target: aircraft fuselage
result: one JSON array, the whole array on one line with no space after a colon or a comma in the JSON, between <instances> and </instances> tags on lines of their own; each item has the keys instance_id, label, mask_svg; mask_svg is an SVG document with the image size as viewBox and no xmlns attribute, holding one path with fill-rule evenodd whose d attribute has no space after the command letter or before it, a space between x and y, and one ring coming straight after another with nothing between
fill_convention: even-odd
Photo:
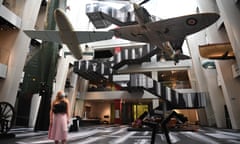
<instances>
[{"instance_id":1,"label":"aircraft fuselage","mask_svg":"<svg viewBox=\"0 0 240 144\"><path fill-rule=\"evenodd\" d=\"M151 29L152 28L148 26L145 24L152 22L154 22L153 21L150 14L149 15L148 11L143 7L138 6L140 5L134 4L134 11L136 19L138 23L142 28L142 30L144 34L143 36L152 44L155 45L160 48L166 53L170 54L171 56L174 52L172 51L174 50L169 47L164 46L163 43L166 42L164 35L161 36L161 33Z\"/></svg>"},{"instance_id":2,"label":"aircraft fuselage","mask_svg":"<svg viewBox=\"0 0 240 144\"><path fill-rule=\"evenodd\" d=\"M74 33L73 27L65 14L62 10L58 9L56 9L54 14L55 20L58 26L59 30L59 34L62 40L62 42L66 44L74 56L75 58L80 59L82 58L82 51L80 46L78 40L76 33Z\"/></svg>"}]
</instances>

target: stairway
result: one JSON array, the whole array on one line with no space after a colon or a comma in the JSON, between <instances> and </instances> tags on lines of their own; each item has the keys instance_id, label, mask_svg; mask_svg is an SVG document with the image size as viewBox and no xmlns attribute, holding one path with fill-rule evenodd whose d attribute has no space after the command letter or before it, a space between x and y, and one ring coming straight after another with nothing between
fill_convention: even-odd
<instances>
[{"instance_id":1,"label":"stairway","mask_svg":"<svg viewBox=\"0 0 240 144\"><path fill-rule=\"evenodd\" d=\"M94 60L87 60L75 61L74 66L74 72L86 79L98 82L103 81L112 81L112 76L117 73L118 69L125 65L137 64L141 64L142 62L149 61L152 56L158 52L159 52L158 48L144 47L146 48L138 48L126 49L122 51L115 55L113 61L104 61ZM129 92L134 91L140 91L145 90L162 99L170 103L172 109L203 108L206 104L205 99L208 93L203 92L187 93L180 93L175 90L168 87L163 84L148 77L143 74L130 74L130 80L128 83L128 87L126 88Z\"/></svg>"},{"instance_id":2,"label":"stairway","mask_svg":"<svg viewBox=\"0 0 240 144\"><path fill-rule=\"evenodd\" d=\"M189 93L180 93L175 90L168 87L164 85L160 82L158 82L148 77L143 74L131 74L130 77L129 87L132 88L138 88L140 87L145 90L153 94L166 101L171 103L171 108L174 109L179 109L198 108L202 108L206 106L206 101L205 99L208 93L201 92Z\"/></svg>"}]
</instances>

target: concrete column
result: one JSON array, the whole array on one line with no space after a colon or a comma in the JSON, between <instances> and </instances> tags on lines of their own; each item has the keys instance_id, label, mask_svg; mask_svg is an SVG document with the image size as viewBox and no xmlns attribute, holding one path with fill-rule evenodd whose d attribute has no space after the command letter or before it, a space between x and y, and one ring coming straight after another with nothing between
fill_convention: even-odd
<instances>
[{"instance_id":1,"label":"concrete column","mask_svg":"<svg viewBox=\"0 0 240 144\"><path fill-rule=\"evenodd\" d=\"M240 117L239 113L240 109L240 94L239 96L240 90L240 81L237 79L233 78L232 70L231 66L236 62L233 60L225 60L223 61L217 61L216 63L216 67L219 74L219 78L224 97L226 103L230 118L233 130L234 129L240 129L240 120L239 122Z\"/></svg>"},{"instance_id":2,"label":"concrete column","mask_svg":"<svg viewBox=\"0 0 240 144\"><path fill-rule=\"evenodd\" d=\"M231 45L235 54L236 60L239 68L240 66L240 40L239 42L240 35L240 31L239 27L240 23L240 6L239 1L237 5L235 2L235 0L227 0L229 1L223 0L216 0L221 16L222 20L223 18L224 23L229 39L231 43Z\"/></svg>"},{"instance_id":3,"label":"concrete column","mask_svg":"<svg viewBox=\"0 0 240 144\"><path fill-rule=\"evenodd\" d=\"M210 97L209 96L212 105L213 111L214 116L216 121L216 126L219 128L226 128L226 122L224 112L224 108L225 102L223 94L220 87L218 86L217 73L216 69L205 69L204 72L204 74L207 79L206 78L206 83L208 87L208 90Z\"/></svg>"},{"instance_id":4,"label":"concrete column","mask_svg":"<svg viewBox=\"0 0 240 144\"><path fill-rule=\"evenodd\" d=\"M222 91L218 86L217 81L217 71L214 69L205 69L204 72L205 77L207 86L208 86L209 98L211 102L211 105L213 109L213 115L216 122L216 126L220 128L225 128L226 126L224 112L224 105L225 103ZM218 21L206 29L205 28L206 34L205 36L206 44L222 43L229 42L225 29L219 29L219 24L220 20L218 20ZM214 12L219 13L219 11L215 0L197 0L198 5L200 13L205 12Z\"/></svg>"},{"instance_id":5,"label":"concrete column","mask_svg":"<svg viewBox=\"0 0 240 144\"><path fill-rule=\"evenodd\" d=\"M15 101L16 101L16 97L24 66L26 57L29 50L30 38L21 30L24 29L34 29L41 3L41 0L29 0L25 1L25 4L22 17L22 23L21 28L18 35L10 54L8 65L8 68L7 75L6 79L2 80L0 88L0 101L6 101L13 105L14 105Z\"/></svg>"},{"instance_id":6,"label":"concrete column","mask_svg":"<svg viewBox=\"0 0 240 144\"><path fill-rule=\"evenodd\" d=\"M29 122L28 126L30 127L34 127L36 122L38 112L41 100L41 98L43 97L39 96L39 94L34 94L32 98L31 105L30 109Z\"/></svg>"},{"instance_id":7,"label":"concrete column","mask_svg":"<svg viewBox=\"0 0 240 144\"><path fill-rule=\"evenodd\" d=\"M86 95L88 91L89 80L87 80L79 76L78 79L77 88L79 96L79 98L76 102L75 107L76 108L78 109L75 109L76 114L79 114L79 116L84 117L84 102Z\"/></svg>"},{"instance_id":8,"label":"concrete column","mask_svg":"<svg viewBox=\"0 0 240 144\"><path fill-rule=\"evenodd\" d=\"M152 76L152 79L156 81L158 81L158 72L157 71L153 71L151 72Z\"/></svg>"},{"instance_id":9,"label":"concrete column","mask_svg":"<svg viewBox=\"0 0 240 144\"><path fill-rule=\"evenodd\" d=\"M201 58L199 52L199 45L203 45L206 44L206 33L205 31L201 31L197 33L187 37L187 39L190 49L190 51L193 63L192 67L192 71L194 71L194 74L197 81L196 87L196 91L207 91L207 86L205 84L206 80L203 74L203 70L201 64Z\"/></svg>"},{"instance_id":10,"label":"concrete column","mask_svg":"<svg viewBox=\"0 0 240 144\"><path fill-rule=\"evenodd\" d=\"M65 83L68 75L69 69L69 64L73 61L75 60L71 57L73 56L66 56L66 58L63 57L63 56L59 58L58 63L57 73L55 79L55 83L53 89L52 100L54 100L56 95L59 90L64 90L65 88ZM64 48L66 48L65 46Z\"/></svg>"},{"instance_id":11,"label":"concrete column","mask_svg":"<svg viewBox=\"0 0 240 144\"><path fill-rule=\"evenodd\" d=\"M83 115L84 113L83 109L84 105L84 100L76 100L76 101L74 109L74 114L75 116L79 116L83 118L85 116Z\"/></svg>"},{"instance_id":12,"label":"concrete column","mask_svg":"<svg viewBox=\"0 0 240 144\"><path fill-rule=\"evenodd\" d=\"M70 88L65 88L65 92L66 90L68 94L68 100L69 98L71 108L70 110L70 114L74 114L74 110L76 101L76 98L78 94L78 83L77 85L78 81L78 75L74 73L73 72L72 70L74 69L70 69L70 72L68 77L70 80L71 86L74 86Z\"/></svg>"},{"instance_id":13,"label":"concrete column","mask_svg":"<svg viewBox=\"0 0 240 144\"><path fill-rule=\"evenodd\" d=\"M201 59L198 48L199 48L199 45L203 45L206 44L206 31L203 30L199 32L187 37L187 41L189 45L192 59L192 63L193 63L191 71L193 71L190 73L194 75L190 77L190 80L192 80L191 77L195 78L196 82L196 87L195 91L203 92L207 92L208 90L206 83L206 80L201 63ZM215 125L215 122L213 110L211 104L209 97L206 98L206 103L205 112L201 111L198 111L200 123L202 125L211 125L209 126Z\"/></svg>"},{"instance_id":14,"label":"concrete column","mask_svg":"<svg viewBox=\"0 0 240 144\"><path fill-rule=\"evenodd\" d=\"M154 99L152 101L153 109L154 109L159 106L159 98ZM152 79L156 81L158 81L158 72L156 71L152 71Z\"/></svg>"},{"instance_id":15,"label":"concrete column","mask_svg":"<svg viewBox=\"0 0 240 144\"><path fill-rule=\"evenodd\" d=\"M197 2L197 3L199 10L200 13L207 12L214 12L218 13L218 11L219 13L218 8L216 4L216 0L196 0Z\"/></svg>"},{"instance_id":16,"label":"concrete column","mask_svg":"<svg viewBox=\"0 0 240 144\"><path fill-rule=\"evenodd\" d=\"M239 107L239 96L235 94L239 93L237 86L239 87L239 80L232 77L231 68L232 63L235 63L232 61L228 61L222 62L224 61L218 61L220 62L216 62L216 64L219 75L221 81L222 89L231 121L233 130L234 129L239 129L239 113L238 115ZM239 3L237 4L236 5L235 0L223 1L225 0L216 0L218 7L226 29L229 40L233 49L238 67L240 66L240 43L239 39L240 35L240 28L239 30L240 20L239 22L240 16Z\"/></svg>"}]
</instances>

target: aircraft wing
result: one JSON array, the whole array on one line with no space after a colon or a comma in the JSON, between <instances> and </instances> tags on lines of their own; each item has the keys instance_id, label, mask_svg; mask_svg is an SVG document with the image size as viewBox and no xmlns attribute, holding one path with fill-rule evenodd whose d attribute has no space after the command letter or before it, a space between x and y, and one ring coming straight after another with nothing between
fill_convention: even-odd
<instances>
[{"instance_id":1,"label":"aircraft wing","mask_svg":"<svg viewBox=\"0 0 240 144\"><path fill-rule=\"evenodd\" d=\"M78 42L79 43L84 43L97 41L111 39L113 36L113 32L109 31L110 32L100 31L62 31L46 30L41 31L29 30L28 30L23 31L30 37L33 39L39 39L44 41L48 41L60 43L68 43L64 41L66 40L62 40L60 36L61 33L61 35L70 36L67 38L75 37L76 35Z\"/></svg>"},{"instance_id":2,"label":"aircraft wing","mask_svg":"<svg viewBox=\"0 0 240 144\"><path fill-rule=\"evenodd\" d=\"M31 30L26 30L24 31L25 33L26 34L33 39L37 39L45 41L49 41L53 42L62 43L61 39L59 35L59 32L58 31L48 30L41 31Z\"/></svg>"},{"instance_id":3,"label":"aircraft wing","mask_svg":"<svg viewBox=\"0 0 240 144\"><path fill-rule=\"evenodd\" d=\"M164 39L171 41L173 41L184 38L188 35L195 33L209 26L215 22L219 17L219 15L215 13L204 13L200 14L195 14L191 15L183 16L178 17L159 21L146 24L146 27L152 28L150 29L159 33L159 35L163 35Z\"/></svg>"},{"instance_id":4,"label":"aircraft wing","mask_svg":"<svg viewBox=\"0 0 240 144\"><path fill-rule=\"evenodd\" d=\"M187 35L192 34L201 30L214 23L219 17L219 15L215 13L205 13L201 14L197 14L178 17L165 20L162 20L145 24L145 26L135 25L125 26L114 29L111 31L114 31L115 36L133 41L144 42L149 43L151 38L151 35L155 33L159 36L159 41L165 42L166 41L174 41L183 40Z\"/></svg>"},{"instance_id":5,"label":"aircraft wing","mask_svg":"<svg viewBox=\"0 0 240 144\"><path fill-rule=\"evenodd\" d=\"M80 43L95 42L93 41L107 40L112 38L114 34L112 34L114 33L110 31L106 32L100 31L102 32L98 31L91 31L93 32L87 31L77 31L75 32L78 38L78 40Z\"/></svg>"},{"instance_id":6,"label":"aircraft wing","mask_svg":"<svg viewBox=\"0 0 240 144\"><path fill-rule=\"evenodd\" d=\"M117 29L113 29L110 31L113 31L115 36L120 38L127 39L127 40L140 42L149 43L149 41L144 31L140 25L129 25L131 26L126 26L115 28Z\"/></svg>"}]
</instances>

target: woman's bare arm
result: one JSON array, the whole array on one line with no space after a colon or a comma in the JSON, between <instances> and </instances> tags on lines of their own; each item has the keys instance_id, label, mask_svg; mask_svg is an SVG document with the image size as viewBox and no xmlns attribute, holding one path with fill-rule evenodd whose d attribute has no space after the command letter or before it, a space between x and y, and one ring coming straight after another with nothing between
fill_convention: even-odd
<instances>
[{"instance_id":1,"label":"woman's bare arm","mask_svg":"<svg viewBox=\"0 0 240 144\"><path fill-rule=\"evenodd\" d=\"M50 114L49 112L50 117L49 115L50 119L50 124L52 124L53 118L53 110L52 112L53 107L53 103L52 102L50 109Z\"/></svg>"},{"instance_id":2,"label":"woman's bare arm","mask_svg":"<svg viewBox=\"0 0 240 144\"><path fill-rule=\"evenodd\" d=\"M66 98L65 97L65 101L67 105L67 111L68 123L70 119L71 118L70 111L70 104L68 99Z\"/></svg>"}]
</instances>

